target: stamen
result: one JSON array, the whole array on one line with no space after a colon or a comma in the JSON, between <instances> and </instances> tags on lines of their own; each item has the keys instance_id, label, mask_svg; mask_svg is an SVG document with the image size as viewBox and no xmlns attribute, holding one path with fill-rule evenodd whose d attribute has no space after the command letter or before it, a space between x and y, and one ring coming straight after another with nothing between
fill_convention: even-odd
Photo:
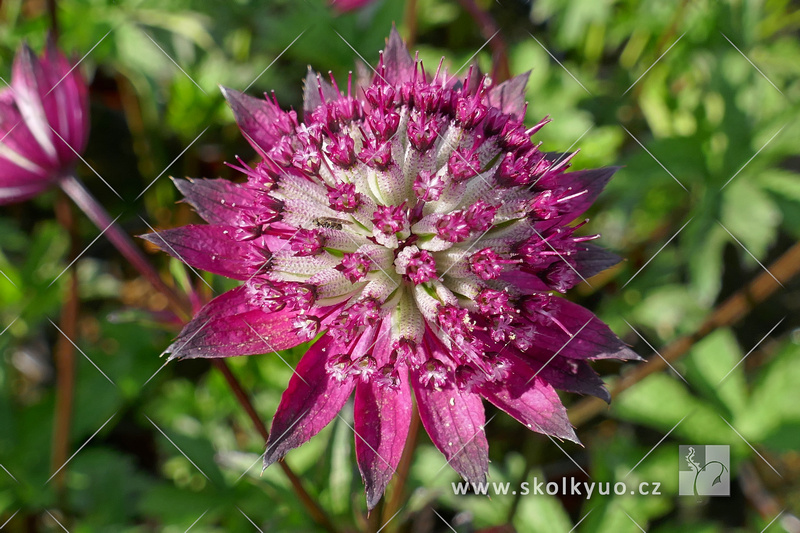
<instances>
[{"instance_id":1,"label":"stamen","mask_svg":"<svg viewBox=\"0 0 800 533\"><path fill-rule=\"evenodd\" d=\"M341 264L337 267L351 283L355 283L364 279L368 273L371 261L367 256L361 253L349 253L344 255Z\"/></svg>"},{"instance_id":2,"label":"stamen","mask_svg":"<svg viewBox=\"0 0 800 533\"><path fill-rule=\"evenodd\" d=\"M447 374L446 369L442 363L435 359L431 358L420 367L420 373L419 380L422 385L428 387L432 387L439 390L447 381Z\"/></svg>"}]
</instances>

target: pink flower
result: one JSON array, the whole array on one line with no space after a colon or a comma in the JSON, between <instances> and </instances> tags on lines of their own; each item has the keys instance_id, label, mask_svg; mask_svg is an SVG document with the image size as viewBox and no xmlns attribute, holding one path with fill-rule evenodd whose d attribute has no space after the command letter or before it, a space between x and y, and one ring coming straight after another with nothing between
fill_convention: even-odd
<instances>
[{"instance_id":1,"label":"pink flower","mask_svg":"<svg viewBox=\"0 0 800 533\"><path fill-rule=\"evenodd\" d=\"M372 80L355 90L349 81L346 93L310 73L306 81L303 122L272 100L261 101L229 89L223 90L244 135L264 160L255 167L240 166L248 181L242 185L223 180L177 181L177 186L208 224L188 226L144 237L192 266L244 282L206 305L168 348L174 358L226 357L282 350L317 338L300 361L275 415L265 458L265 468L322 430L355 392L356 458L366 485L368 508L375 507L400 460L411 419L413 393L426 431L452 467L471 483L485 480L488 464L483 398L507 412L534 431L578 441L555 389L610 398L589 359L638 359L590 310L553 295L616 263L618 258L587 242L598 236L578 237L570 223L591 205L616 169L565 172L569 158L541 152L529 137L547 121L528 129L523 125L525 74L497 86L472 72L458 81L440 69L431 79L408 52L394 30Z\"/></svg>"},{"instance_id":2,"label":"pink flower","mask_svg":"<svg viewBox=\"0 0 800 533\"><path fill-rule=\"evenodd\" d=\"M26 44L18 52L13 65L11 86L0 91L0 204L22 201L41 193L57 183L70 169L86 146L89 130L89 117L87 87L81 75L57 49L53 41L49 39L43 57L38 58Z\"/></svg>"}]
</instances>

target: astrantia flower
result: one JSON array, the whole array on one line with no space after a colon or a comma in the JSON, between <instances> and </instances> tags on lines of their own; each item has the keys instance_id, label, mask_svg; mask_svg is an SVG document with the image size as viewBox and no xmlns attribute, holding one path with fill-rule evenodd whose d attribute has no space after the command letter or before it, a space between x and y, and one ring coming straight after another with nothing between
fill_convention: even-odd
<instances>
[{"instance_id":1,"label":"astrantia flower","mask_svg":"<svg viewBox=\"0 0 800 533\"><path fill-rule=\"evenodd\" d=\"M57 49L53 41L49 40L42 58L38 58L27 45L23 45L15 58L10 86L0 91L0 204L21 201L39 194L57 183L71 168L86 145L89 129L89 118L87 88L81 75Z\"/></svg>"},{"instance_id":2,"label":"astrantia flower","mask_svg":"<svg viewBox=\"0 0 800 533\"><path fill-rule=\"evenodd\" d=\"M555 295L617 262L618 258L587 243L598 236L577 236L572 222L591 205L615 169L565 172L569 158L542 153L530 138L546 121L527 129L523 124L525 75L497 86L471 72L463 80L452 79L440 68L432 78L409 55L396 31L392 33L373 78L355 89L348 83L347 94L311 73L306 80L304 118L280 109L274 98L262 101L228 89L224 91L244 135L263 158L254 168L241 164L247 183L218 180L177 181L178 187L209 225L193 225L146 236L148 240L195 267L245 282L207 304L168 349L173 358L225 357L281 350L317 338L296 368L274 418L264 464L268 466L327 426L355 391L356 458L366 485L368 508L375 506L398 464L408 432L414 395L423 426L451 466L471 483L485 480L488 463L483 398L496 405L534 431L577 441L556 389L609 397L587 360L637 358L592 312Z\"/></svg>"}]
</instances>

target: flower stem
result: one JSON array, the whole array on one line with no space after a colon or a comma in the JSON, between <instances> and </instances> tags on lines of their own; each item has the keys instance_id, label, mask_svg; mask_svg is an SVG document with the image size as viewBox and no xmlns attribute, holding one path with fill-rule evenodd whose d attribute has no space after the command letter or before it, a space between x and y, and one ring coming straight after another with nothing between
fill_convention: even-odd
<instances>
[{"instance_id":1,"label":"flower stem","mask_svg":"<svg viewBox=\"0 0 800 533\"><path fill-rule=\"evenodd\" d=\"M212 359L212 363L220 371L239 402L252 421L257 430L266 443L269 438L269 433L265 425L257 413L249 397L229 367L223 359ZM308 493L303 486L301 480L282 459L279 464L288 478L299 498L314 520L329 532L333 533L337 531L321 507Z\"/></svg>"},{"instance_id":2,"label":"flower stem","mask_svg":"<svg viewBox=\"0 0 800 533\"><path fill-rule=\"evenodd\" d=\"M510 70L507 46L501 32L494 19L488 12L483 10L472 0L457 0L464 10L468 12L480 29L482 34L485 39L489 39L489 46L493 53L493 67L491 76L494 83L500 83L510 78Z\"/></svg>"},{"instance_id":3,"label":"flower stem","mask_svg":"<svg viewBox=\"0 0 800 533\"><path fill-rule=\"evenodd\" d=\"M115 247L130 263L136 270L150 282L153 287L167 297L170 307L184 317L189 317L191 312L189 304L172 289L166 285L141 251L131 239L109 215L105 209L91 194L82 183L73 175L66 175L60 182L61 188L99 229L101 229Z\"/></svg>"},{"instance_id":4,"label":"flower stem","mask_svg":"<svg viewBox=\"0 0 800 533\"><path fill-rule=\"evenodd\" d=\"M615 397L651 374L662 370L685 354L698 342L716 329L735 324L761 303L774 294L780 286L777 280L784 285L800 272L800 243L796 243L764 271L743 288L732 295L715 309L694 333L676 339L660 351L661 357L652 358L645 363L638 365L620 379L611 390L611 396ZM588 421L606 409L606 403L596 398L586 398L569 409L570 420L575 427Z\"/></svg>"},{"instance_id":5,"label":"flower stem","mask_svg":"<svg viewBox=\"0 0 800 533\"><path fill-rule=\"evenodd\" d=\"M418 11L417 0L407 0L405 9L404 18L406 33L406 47L411 50L415 43L417 34L417 15Z\"/></svg>"},{"instance_id":6,"label":"flower stem","mask_svg":"<svg viewBox=\"0 0 800 533\"><path fill-rule=\"evenodd\" d=\"M108 214L104 208L75 176L69 175L63 178L60 183L62 189L78 206L97 227L101 229L111 242L136 270L142 274L152 285L157 290L167 297L171 307L182 316L187 317L191 316L192 310L190 303L181 297L163 282L158 274L140 250ZM319 504L308 494L299 478L284 461L279 461L280 466L289 480L298 498L315 521L330 533L334 533L338 531ZM245 411L264 440L268 440L269 434L248 396L224 360L220 359L213 359L213 364L222 374L240 404Z\"/></svg>"},{"instance_id":7,"label":"flower stem","mask_svg":"<svg viewBox=\"0 0 800 533\"><path fill-rule=\"evenodd\" d=\"M59 327L63 334L58 336L54 351L54 360L56 368L56 393L51 463L52 471L58 470L54 480L59 493L59 499L63 499L64 482L67 469L61 467L67 462L69 446L69 437L73 410L75 377L75 348L69 339L75 338L77 330L77 320L80 305L77 274L74 268L69 275L66 302L61 311ZM70 238L70 259L76 257L79 252L76 245L75 225L71 205L63 195L59 195L55 208L58 221L68 231Z\"/></svg>"}]
</instances>

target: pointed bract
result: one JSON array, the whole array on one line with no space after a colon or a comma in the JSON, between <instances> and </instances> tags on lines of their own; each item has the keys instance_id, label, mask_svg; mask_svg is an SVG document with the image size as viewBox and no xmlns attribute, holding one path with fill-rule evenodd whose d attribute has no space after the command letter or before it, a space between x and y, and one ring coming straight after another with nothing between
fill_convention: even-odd
<instances>
[{"instance_id":1,"label":"pointed bract","mask_svg":"<svg viewBox=\"0 0 800 533\"><path fill-rule=\"evenodd\" d=\"M183 329L179 335L167 349L171 359L211 358L270 353L291 348L307 340L298 336L294 326L297 316L297 312L286 310L275 312L266 312L253 304L244 286L226 292L210 301L197 314Z\"/></svg>"},{"instance_id":2,"label":"pointed bract","mask_svg":"<svg viewBox=\"0 0 800 533\"><path fill-rule=\"evenodd\" d=\"M539 330L539 338L536 344L541 348L547 350L558 351L559 355L567 358L584 359L602 359L641 360L640 356L634 352L611 331L609 327L598 318L590 311L579 305L562 298L552 298L552 315L561 325L557 327L553 325ZM567 331L561 330L562 325Z\"/></svg>"},{"instance_id":3,"label":"pointed bract","mask_svg":"<svg viewBox=\"0 0 800 533\"><path fill-rule=\"evenodd\" d=\"M420 385L420 374L412 371L411 379L418 406L420 419L433 444L443 453L448 464L470 483L481 483L485 481L488 470L488 444L484 430L485 413L480 394L459 390L452 385L440 390Z\"/></svg>"},{"instance_id":4,"label":"pointed bract","mask_svg":"<svg viewBox=\"0 0 800 533\"><path fill-rule=\"evenodd\" d=\"M220 179L190 179L172 179L176 187L204 220L210 224L215 225L233 226L241 224L243 220L242 212L262 208L258 204L257 195L245 188L228 180Z\"/></svg>"},{"instance_id":5,"label":"pointed bract","mask_svg":"<svg viewBox=\"0 0 800 533\"><path fill-rule=\"evenodd\" d=\"M506 81L495 87L489 92L488 99L491 105L516 118L523 119L523 114L526 102L525 100L526 88L531 72L531 71L514 77Z\"/></svg>"},{"instance_id":6,"label":"pointed bract","mask_svg":"<svg viewBox=\"0 0 800 533\"><path fill-rule=\"evenodd\" d=\"M252 97L230 88L221 87L221 91L229 104L239 127L246 139L261 156L267 157L271 148L284 133L281 129L293 129L294 121L290 114L284 111L273 102Z\"/></svg>"},{"instance_id":7,"label":"pointed bract","mask_svg":"<svg viewBox=\"0 0 800 533\"><path fill-rule=\"evenodd\" d=\"M587 210L594 202L603 190L613 175L621 167L606 167L604 168L578 171L561 174L558 178L554 177L547 177L536 185L544 187L556 187L565 188L574 194L584 191L586 192L575 197L571 200L564 202L560 210L560 216L543 224L548 227L557 224L563 224L573 221Z\"/></svg>"},{"instance_id":8,"label":"pointed bract","mask_svg":"<svg viewBox=\"0 0 800 533\"><path fill-rule=\"evenodd\" d=\"M393 26L385 48L382 54L382 62L385 69L385 73L381 74L389 83L398 84L408 81L412 78L415 70L415 63L410 54L397 29Z\"/></svg>"},{"instance_id":9,"label":"pointed bract","mask_svg":"<svg viewBox=\"0 0 800 533\"><path fill-rule=\"evenodd\" d=\"M318 73L314 72L309 65L304 83L304 104L303 106L304 116L309 114L320 106L325 102L329 102L336 101L340 96L336 89Z\"/></svg>"},{"instance_id":10,"label":"pointed bract","mask_svg":"<svg viewBox=\"0 0 800 533\"><path fill-rule=\"evenodd\" d=\"M283 457L288 451L305 443L331 422L341 409L354 390L355 382L352 378L340 381L325 368L331 355L326 351L333 347L332 339L326 336L313 345L299 362L282 397L273 420L264 460L264 468Z\"/></svg>"},{"instance_id":11,"label":"pointed bract","mask_svg":"<svg viewBox=\"0 0 800 533\"><path fill-rule=\"evenodd\" d=\"M616 265L622 261L621 257L598 246L587 243L583 243L573 256L578 271L583 277L587 279L595 275Z\"/></svg>"},{"instance_id":12,"label":"pointed bract","mask_svg":"<svg viewBox=\"0 0 800 533\"><path fill-rule=\"evenodd\" d=\"M374 509L395 472L401 458L410 426L412 406L411 393L407 378L407 371L403 369L397 374L400 382L396 388L373 382L359 382L356 388L354 409L356 414L354 424L356 436L356 458L365 484L368 510Z\"/></svg>"},{"instance_id":13,"label":"pointed bract","mask_svg":"<svg viewBox=\"0 0 800 533\"><path fill-rule=\"evenodd\" d=\"M492 403L515 418L531 430L579 443L567 416L566 410L552 386L540 376L536 374L527 366L515 360L510 366L507 376L502 384L485 384L480 387L481 394Z\"/></svg>"},{"instance_id":14,"label":"pointed bract","mask_svg":"<svg viewBox=\"0 0 800 533\"><path fill-rule=\"evenodd\" d=\"M529 359L523 362L527 364L547 382L556 389L574 393L591 395L610 403L611 396L603 381L586 361L570 360L555 358L550 353L546 359L533 360Z\"/></svg>"},{"instance_id":15,"label":"pointed bract","mask_svg":"<svg viewBox=\"0 0 800 533\"><path fill-rule=\"evenodd\" d=\"M177 259L193 267L234 279L247 280L265 268L269 257L250 240L243 240L250 237L239 228L231 226L207 225L190 225L140 236ZM238 241L237 236L243 239Z\"/></svg>"}]
</instances>

